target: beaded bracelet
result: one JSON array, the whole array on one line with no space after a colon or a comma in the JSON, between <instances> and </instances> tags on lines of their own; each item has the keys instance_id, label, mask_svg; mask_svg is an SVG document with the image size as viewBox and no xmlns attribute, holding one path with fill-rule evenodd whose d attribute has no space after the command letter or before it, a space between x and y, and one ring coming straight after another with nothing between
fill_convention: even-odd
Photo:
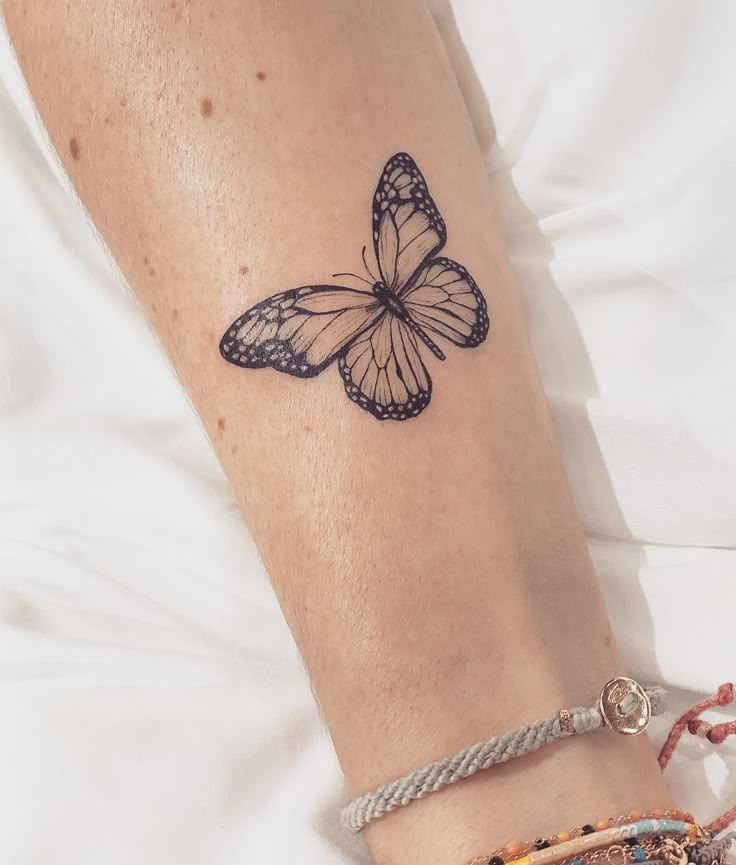
<instances>
[{"instance_id":1,"label":"beaded bracelet","mask_svg":"<svg viewBox=\"0 0 736 865\"><path fill-rule=\"evenodd\" d=\"M395 809L495 765L534 751L561 738L586 733L603 726L625 735L635 735L644 731L653 715L663 714L666 706L666 692L660 687L643 687L628 677L615 677L604 686L596 704L589 708L563 709L553 716L464 749L456 754L425 766L404 777L387 783L349 803L342 813L344 824L358 833L367 823Z\"/></svg>"},{"instance_id":2,"label":"beaded bracelet","mask_svg":"<svg viewBox=\"0 0 736 865\"><path fill-rule=\"evenodd\" d=\"M696 840L699 830L695 824L683 821L663 819L645 819L599 831L563 842L554 847L542 849L510 861L505 865L550 865L568 858L576 858L585 852L631 839L638 839L643 836L655 835L676 836Z\"/></svg>"},{"instance_id":3,"label":"beaded bracelet","mask_svg":"<svg viewBox=\"0 0 736 865\"><path fill-rule=\"evenodd\" d=\"M547 839L541 837L534 840L525 842L513 841L489 854L472 859L467 865L509 865L512 861L526 856L534 851L550 848L573 839L592 834L627 823L634 823L643 819L659 819L683 821L691 824L695 822L692 814L677 808L671 811L657 809L641 814L637 810L618 817L599 820L570 830L560 832Z\"/></svg>"},{"instance_id":4,"label":"beaded bracelet","mask_svg":"<svg viewBox=\"0 0 736 865\"><path fill-rule=\"evenodd\" d=\"M532 852L523 853L519 844L512 842L489 856L475 857L465 865L552 865L563 862L569 865L586 865L586 854L606 848L612 848L624 841L630 849L630 856L622 858L624 862L644 862L651 858L651 854L674 849L661 846L667 839L693 842L706 840L709 834L695 824L691 815L679 811L671 812L653 811L659 817L647 817L631 820L631 815L584 826L580 829L557 834L551 841L539 839L535 842ZM644 839L654 836L655 846L650 846ZM664 816L665 812L673 816Z\"/></svg>"},{"instance_id":5,"label":"beaded bracelet","mask_svg":"<svg viewBox=\"0 0 736 865\"><path fill-rule=\"evenodd\" d=\"M640 865L726 865L728 852L736 839L736 832L717 839L704 828L681 821L648 821L660 824L659 831L648 838L633 836L623 839L625 843L604 843L603 837L599 837L598 842L601 846L571 854L569 850L564 858L554 860L556 865ZM481 860L471 860L479 865L487 865L488 861L484 856ZM584 841L591 847L592 836L587 836ZM686 835L681 834L682 827L689 827Z\"/></svg>"}]
</instances>

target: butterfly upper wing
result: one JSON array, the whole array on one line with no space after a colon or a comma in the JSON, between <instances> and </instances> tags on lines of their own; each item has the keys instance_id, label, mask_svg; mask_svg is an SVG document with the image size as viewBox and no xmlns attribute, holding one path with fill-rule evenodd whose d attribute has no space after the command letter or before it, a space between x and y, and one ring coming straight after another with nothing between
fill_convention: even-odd
<instances>
[{"instance_id":1,"label":"butterfly upper wing","mask_svg":"<svg viewBox=\"0 0 736 865\"><path fill-rule=\"evenodd\" d=\"M387 162L375 192L373 204L373 235L375 252L381 277L386 287L396 292L408 285L423 263L440 251L446 240L446 230L444 222L428 190L426 182L413 159L407 153L398 153Z\"/></svg>"},{"instance_id":2,"label":"butterfly upper wing","mask_svg":"<svg viewBox=\"0 0 736 865\"><path fill-rule=\"evenodd\" d=\"M400 294L400 299L411 318L424 330L431 331L444 337L460 347L473 347L478 345L487 337L489 322L486 301L472 277L462 265L444 257L438 257L426 264L411 285Z\"/></svg>"},{"instance_id":3,"label":"butterfly upper wing","mask_svg":"<svg viewBox=\"0 0 736 865\"><path fill-rule=\"evenodd\" d=\"M383 314L383 308L372 293L342 287L319 285L293 289L276 295L258 303L241 316L228 328L220 343L220 352L226 360L241 367L252 368L271 367L279 371L303 378L315 376L334 360L335 356L355 337L377 320Z\"/></svg>"},{"instance_id":4,"label":"butterfly upper wing","mask_svg":"<svg viewBox=\"0 0 736 865\"><path fill-rule=\"evenodd\" d=\"M380 420L404 420L419 415L431 400L432 383L420 355L415 335L403 321L386 310L375 323L356 338L339 357L338 366L348 396L361 407Z\"/></svg>"}]
</instances>

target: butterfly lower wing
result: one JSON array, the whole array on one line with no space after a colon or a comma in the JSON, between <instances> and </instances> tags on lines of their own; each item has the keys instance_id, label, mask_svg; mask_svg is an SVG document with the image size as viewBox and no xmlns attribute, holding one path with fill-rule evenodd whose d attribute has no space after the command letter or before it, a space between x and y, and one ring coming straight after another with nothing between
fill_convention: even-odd
<instances>
[{"instance_id":1,"label":"butterfly lower wing","mask_svg":"<svg viewBox=\"0 0 736 865\"><path fill-rule=\"evenodd\" d=\"M296 288L271 297L255 305L236 320L224 334L220 343L220 351L224 359L236 365L247 368L260 368L269 367L294 376L306 378L315 376L333 361L335 357L353 339L381 316L383 309L372 293L334 286L319 285Z\"/></svg>"},{"instance_id":2,"label":"butterfly lower wing","mask_svg":"<svg viewBox=\"0 0 736 865\"><path fill-rule=\"evenodd\" d=\"M404 420L418 416L431 401L432 382L420 355L415 335L403 321L386 310L376 322L353 341L339 357L338 366L348 396L362 408L381 420Z\"/></svg>"},{"instance_id":3,"label":"butterfly lower wing","mask_svg":"<svg viewBox=\"0 0 736 865\"><path fill-rule=\"evenodd\" d=\"M431 331L444 337L460 347L475 347L485 340L490 326L485 298L470 274L461 264L444 257L438 257L429 262L418 275L411 286L399 295L408 314L423 330Z\"/></svg>"},{"instance_id":4,"label":"butterfly lower wing","mask_svg":"<svg viewBox=\"0 0 736 865\"><path fill-rule=\"evenodd\" d=\"M446 230L444 222L428 190L426 182L413 159L407 153L397 153L387 162L375 192L372 211L374 248L381 277L386 287L396 292L410 283L423 262L440 251L446 241Z\"/></svg>"}]
</instances>

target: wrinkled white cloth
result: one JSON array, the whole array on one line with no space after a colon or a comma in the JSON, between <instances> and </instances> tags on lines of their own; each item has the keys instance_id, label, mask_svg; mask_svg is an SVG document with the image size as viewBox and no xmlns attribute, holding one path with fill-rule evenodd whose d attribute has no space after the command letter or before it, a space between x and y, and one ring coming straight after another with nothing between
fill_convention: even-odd
<instances>
[{"instance_id":1,"label":"wrinkled white cloth","mask_svg":"<svg viewBox=\"0 0 736 865\"><path fill-rule=\"evenodd\" d=\"M344 799L338 768L312 702L309 687L252 543L200 426L131 298L119 283L44 141L6 39L0 35L0 815L1 865L270 865L292 859L307 865L369 863L364 843L341 828L336 817ZM691 3L684 0L561 0L557 2L434 0L433 7L488 162L547 394L596 568L632 674L674 688L674 712L736 674L736 339L736 244L733 233L736 192L736 7L728 0ZM678 799L707 820L736 799L736 747L690 739L668 772Z\"/></svg>"}]
</instances>

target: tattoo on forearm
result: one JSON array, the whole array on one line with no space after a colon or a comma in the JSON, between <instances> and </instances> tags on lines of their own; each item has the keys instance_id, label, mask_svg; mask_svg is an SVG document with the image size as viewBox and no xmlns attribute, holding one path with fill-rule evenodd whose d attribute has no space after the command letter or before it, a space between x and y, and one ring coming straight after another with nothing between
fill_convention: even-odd
<instances>
[{"instance_id":1,"label":"tattoo on forearm","mask_svg":"<svg viewBox=\"0 0 736 865\"><path fill-rule=\"evenodd\" d=\"M386 163L372 202L373 243L379 278L372 275L366 260L366 246L361 256L370 281L354 274L336 274L332 277L353 276L369 285L369 290L319 284L291 289L261 301L238 318L225 333L219 346L224 359L243 368L270 368L302 378L314 377L336 360L348 397L379 420L406 420L420 414L430 402L432 383L420 353L420 342L442 361L446 356L433 338L439 336L462 348L475 347L485 340L489 326L486 301L474 280L462 265L438 254L446 242L446 227L419 169L408 153L397 153Z\"/></svg>"}]
</instances>

